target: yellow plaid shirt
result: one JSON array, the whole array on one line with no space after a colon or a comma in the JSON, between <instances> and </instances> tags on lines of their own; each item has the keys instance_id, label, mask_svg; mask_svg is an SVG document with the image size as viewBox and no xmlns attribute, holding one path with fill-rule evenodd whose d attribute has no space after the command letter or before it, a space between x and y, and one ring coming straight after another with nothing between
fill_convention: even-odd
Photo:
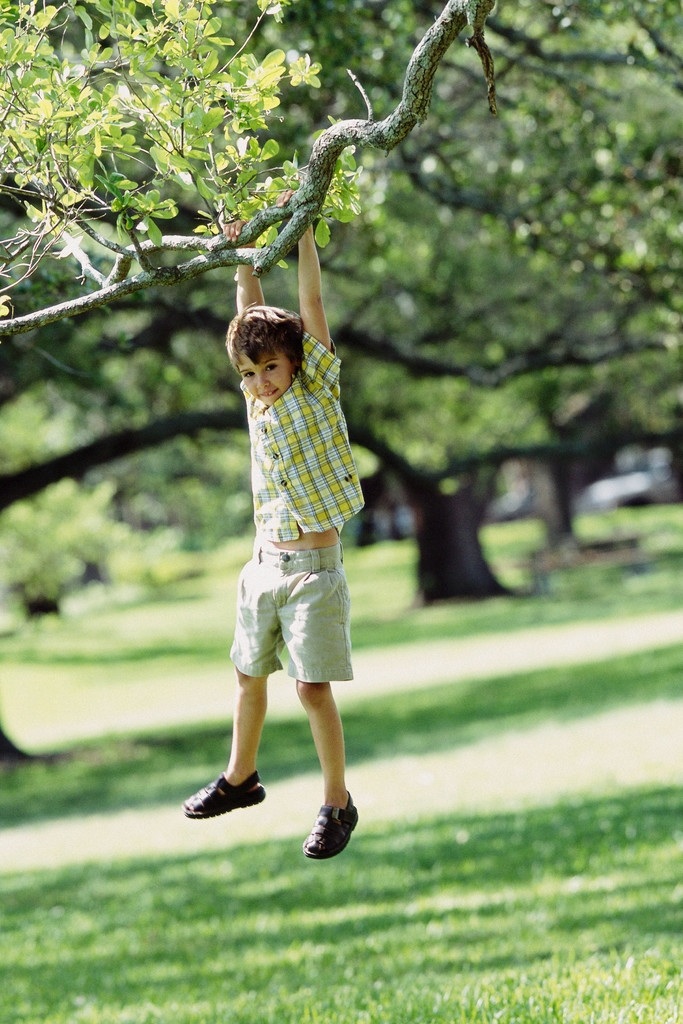
<instances>
[{"instance_id":1,"label":"yellow plaid shirt","mask_svg":"<svg viewBox=\"0 0 683 1024\"><path fill-rule=\"evenodd\" d=\"M296 540L300 532L322 532L332 527L341 528L343 524L363 507L364 502L356 468L349 442L346 422L341 407L339 382L340 362L337 356L309 334L303 333L304 362L289 388L270 408L251 396L241 384L246 397L252 456L252 486L254 502L254 519L259 536L274 541Z\"/></svg>"}]
</instances>

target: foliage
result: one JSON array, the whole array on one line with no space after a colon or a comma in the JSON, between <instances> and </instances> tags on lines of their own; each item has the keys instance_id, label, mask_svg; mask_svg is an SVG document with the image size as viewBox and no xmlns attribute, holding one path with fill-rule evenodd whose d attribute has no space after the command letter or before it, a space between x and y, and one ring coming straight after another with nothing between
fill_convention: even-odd
<instances>
[{"instance_id":1,"label":"foliage","mask_svg":"<svg viewBox=\"0 0 683 1024\"><path fill-rule=\"evenodd\" d=\"M29 501L17 503L3 514L0 544L0 582L18 596L23 607L31 614L58 610L63 597L77 584L83 580L88 569L94 569L99 578L106 576L106 564L113 549L126 541L129 532L121 524L113 522L108 514L114 486L104 482L90 492L82 490L71 480L65 479Z\"/></svg>"},{"instance_id":2,"label":"foliage","mask_svg":"<svg viewBox=\"0 0 683 1024\"><path fill-rule=\"evenodd\" d=\"M139 535L136 547L143 547L149 539L148 531L169 530L176 538L175 544L184 550L212 551L228 538L248 535L252 523L253 511L250 492L248 439L246 435L233 437L231 445L222 444L210 446L182 437L158 449L118 463L116 475L116 515ZM147 482L143 490L140 486L140 478Z\"/></svg>"},{"instance_id":3,"label":"foliage","mask_svg":"<svg viewBox=\"0 0 683 1024\"><path fill-rule=\"evenodd\" d=\"M245 49L246 42L230 38L238 26L239 3L197 0L145 0L141 3L104 0L82 4L68 0L53 5L22 2L3 5L2 40L3 82L0 100L6 130L1 153L6 178L4 190L24 205L35 226L4 245L9 253L26 252L28 275L40 253L62 243L62 253L78 256L84 233L116 252L116 237L107 236L107 224L114 220L120 244L147 238L158 245L162 239L158 221L177 218L180 205L201 202L199 230L217 232L219 219L253 211L255 196L272 197L284 186L283 178L259 180L259 169L271 165L279 150L275 140L261 137L279 103L283 86L317 88L320 67L303 54L289 60L281 49L273 49L260 60ZM291 0L273 5L259 3L258 24L267 17L280 18ZM297 168L290 162L284 172L290 180Z\"/></svg>"},{"instance_id":4,"label":"foliage","mask_svg":"<svg viewBox=\"0 0 683 1024\"><path fill-rule=\"evenodd\" d=\"M3 466L7 469L20 469L41 457L58 452L72 443L78 429L73 407L69 403L63 402L41 389L23 391L17 400L7 406L0 421L0 446Z\"/></svg>"},{"instance_id":5,"label":"foliage","mask_svg":"<svg viewBox=\"0 0 683 1024\"><path fill-rule=\"evenodd\" d=\"M90 309L159 283L167 285L199 276L212 267L239 263L222 237L212 246L198 245L196 238L162 236L158 219L175 219L186 192L205 201L203 232L220 235L219 223L230 216L257 216L241 241L248 243L292 214L281 238L271 231L267 249L250 255L248 262L261 274L282 259L321 210L346 221L358 210L353 182L357 172L351 148L356 142L389 151L401 141L427 113L436 69L457 33L470 24L480 57L486 50L481 30L494 0L474 0L466 5L450 0L421 40L407 68L405 96L392 115L379 124L373 117L337 124L318 134L307 168L299 170L297 157L285 159L276 178L269 174L262 187L254 182L280 151L275 137L262 137L279 102L281 84L319 86L319 67L306 55L277 48L256 57L246 48L266 15L278 16L292 0L272 5L259 0L260 20L241 45L225 33L223 16L237 0L130 0L122 7L107 0L86 5L65 0L58 6L28 3L0 8L6 84L0 95L0 109L10 129L22 128L0 151L7 168L7 180L0 187L36 224L32 230L21 227L6 244L8 274L32 275L41 257L63 242L59 257L74 259L98 290L65 307L44 309L6 321L5 330L9 335ZM153 262L163 253L190 250L203 255L172 267ZM276 196L300 186L286 213L272 203ZM317 230L318 243L325 244L330 232L323 223ZM2 297L2 312L11 312L8 294ZM118 242L106 228L115 220ZM107 249L108 268L98 265ZM130 276L135 263L141 273Z\"/></svg>"},{"instance_id":6,"label":"foliage","mask_svg":"<svg viewBox=\"0 0 683 1024\"><path fill-rule=\"evenodd\" d=\"M140 466L132 476L124 460L116 480L95 478L89 488L79 488L73 480L66 479L26 501L13 504L0 518L0 585L17 597L21 608L33 614L61 609L65 597L87 584L89 576L113 586L162 587L196 570L184 557L184 550L209 549L229 536L241 535L248 529L252 513L248 492L248 455L218 449L207 457L198 476L192 443L180 441ZM141 493L134 480L141 470L153 487ZM7 446L16 455L16 445ZM34 436L34 446L39 436L38 429Z\"/></svg>"},{"instance_id":7,"label":"foliage","mask_svg":"<svg viewBox=\"0 0 683 1024\"><path fill-rule=\"evenodd\" d=\"M72 479L65 479L31 499L13 504L0 518L0 587L12 593L24 610L32 614L58 610L66 595L83 585L89 573L101 580L107 579L110 557L115 550L132 543L132 532L114 518L112 504L115 487L111 480L102 480L88 489L81 489ZM24 392L18 402L10 404L0 422L0 444L4 466L19 470L46 453L57 453L72 443L80 428L72 406L55 395L37 390Z\"/></svg>"},{"instance_id":8,"label":"foliage","mask_svg":"<svg viewBox=\"0 0 683 1024\"><path fill-rule=\"evenodd\" d=\"M680 422L681 295L675 284L681 257L680 226L673 212L681 203L677 30L681 14L673 4L655 14L651 4L597 6L588 19L582 5L522 3L499 11L486 28L497 64L499 119L489 121L471 103L467 62L455 51L440 77L428 122L382 165L370 156L366 159L363 232L353 233L353 261L341 253L340 308L353 310L336 336L363 353L354 381L365 384L359 406L369 403L382 440L410 459L444 474L466 452L504 447L506 436L531 445L570 436L588 438L636 430L665 431ZM385 29L383 56L392 60ZM428 407L431 430L420 428Z\"/></svg>"}]
</instances>

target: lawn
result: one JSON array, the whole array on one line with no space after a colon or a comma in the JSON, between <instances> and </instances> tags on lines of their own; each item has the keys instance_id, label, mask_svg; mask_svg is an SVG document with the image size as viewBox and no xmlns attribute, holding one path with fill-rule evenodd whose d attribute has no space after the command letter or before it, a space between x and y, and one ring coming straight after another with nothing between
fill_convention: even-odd
<instances>
[{"instance_id":1,"label":"lawn","mask_svg":"<svg viewBox=\"0 0 683 1024\"><path fill-rule=\"evenodd\" d=\"M1 1021L5 1024L520 1024L678 1024L683 1006L683 788L643 764L642 783L579 782L558 797L545 784L559 751L553 740L561 729L577 766L596 750L586 723L613 722L627 708L646 726L649 708L678 709L683 698L683 644L596 663L448 683L364 698L345 710L349 760L358 774L389 773L396 764L461 764L484 744L501 756L495 801L470 774L468 800L446 814L428 799L409 813L402 805L402 775L380 775L387 789L380 814L361 806L361 824L344 856L321 865L304 860L292 838L232 842L190 854L122 855L115 845L97 862L55 864L48 870L0 870ZM118 596L74 602L64 620L32 625L2 639L6 691L24 684L49 707L33 706L38 718L77 693L142 694L144 682L161 709L166 685L186 673L224 673L232 581L243 552L226 548L203 575L177 581L167 594ZM410 607L412 549L401 544L347 553L360 648L450 636L491 635L535 625L627 616L682 606L683 512L667 509L638 511L637 523L653 553L652 571L634 578L608 570L559 576L551 595L421 609ZM0 820L40 842L41 825L62 821L91 828L87 815L150 811L178 801L218 767L226 745L226 722L217 720L63 741L61 755L2 775ZM300 714L275 716L263 738L269 776L293 781L313 767L307 725ZM509 581L522 580L520 566L534 541L525 523L486 531L498 571ZM538 790L524 801L515 796L502 754L525 748L537 756ZM278 805L273 794L266 805L279 821L299 809ZM445 772L438 789L457 790L463 779ZM229 819L195 826L230 830ZM530 745L549 727L544 747ZM602 519L585 525L593 533L605 526Z\"/></svg>"},{"instance_id":2,"label":"lawn","mask_svg":"<svg viewBox=\"0 0 683 1024\"><path fill-rule=\"evenodd\" d=\"M454 818L429 816L381 830L367 821L342 858L317 865L293 855L290 842L275 841L196 856L106 862L84 867L10 876L2 880L2 929L0 951L7 981L0 993L0 1013L4 1024L336 1024L551 1024L594 1024L643 1021L652 1024L677 1023L683 1000L683 888L681 881L683 790L656 788L602 796L587 796L546 807Z\"/></svg>"}]
</instances>

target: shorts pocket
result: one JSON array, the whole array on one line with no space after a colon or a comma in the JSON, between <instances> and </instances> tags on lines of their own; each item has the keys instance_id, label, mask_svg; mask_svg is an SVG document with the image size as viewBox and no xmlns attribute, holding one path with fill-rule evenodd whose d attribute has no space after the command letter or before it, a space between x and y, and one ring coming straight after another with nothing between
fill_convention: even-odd
<instances>
[{"instance_id":1,"label":"shorts pocket","mask_svg":"<svg viewBox=\"0 0 683 1024\"><path fill-rule=\"evenodd\" d=\"M309 618L322 626L326 622L331 624L344 625L348 620L350 612L350 594L345 574L341 568L309 572L297 582L290 594L288 603L293 610L295 619Z\"/></svg>"}]
</instances>

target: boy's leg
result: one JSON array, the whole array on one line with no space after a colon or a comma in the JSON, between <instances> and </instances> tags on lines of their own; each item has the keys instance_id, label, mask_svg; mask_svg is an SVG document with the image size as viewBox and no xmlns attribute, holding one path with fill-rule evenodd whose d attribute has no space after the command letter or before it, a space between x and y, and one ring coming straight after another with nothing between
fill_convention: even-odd
<instances>
[{"instance_id":1,"label":"boy's leg","mask_svg":"<svg viewBox=\"0 0 683 1024\"><path fill-rule=\"evenodd\" d=\"M345 780L345 748L342 724L330 683L308 683L297 679L297 691L301 702L307 714L315 746L323 773L324 795L324 803L339 807L345 807L348 797Z\"/></svg>"},{"instance_id":2,"label":"boy's leg","mask_svg":"<svg viewBox=\"0 0 683 1024\"><path fill-rule=\"evenodd\" d=\"M209 818L240 808L260 803L265 797L265 790L261 784L256 769L256 760L267 707L267 676L259 677L248 676L236 670L237 680L230 761L226 770L215 782L208 785L188 799L183 806L186 816L192 818Z\"/></svg>"},{"instance_id":3,"label":"boy's leg","mask_svg":"<svg viewBox=\"0 0 683 1024\"><path fill-rule=\"evenodd\" d=\"M307 683L297 679L297 691L307 714L323 774L324 802L311 832L303 845L304 855L316 859L325 859L335 856L344 850L357 823L358 814L345 784L345 747L342 723L329 683Z\"/></svg>"},{"instance_id":4,"label":"boy's leg","mask_svg":"<svg viewBox=\"0 0 683 1024\"><path fill-rule=\"evenodd\" d=\"M236 687L230 760L224 775L231 785L238 786L256 771L256 761L267 709L267 676L259 677L248 676L236 669Z\"/></svg>"}]
</instances>

